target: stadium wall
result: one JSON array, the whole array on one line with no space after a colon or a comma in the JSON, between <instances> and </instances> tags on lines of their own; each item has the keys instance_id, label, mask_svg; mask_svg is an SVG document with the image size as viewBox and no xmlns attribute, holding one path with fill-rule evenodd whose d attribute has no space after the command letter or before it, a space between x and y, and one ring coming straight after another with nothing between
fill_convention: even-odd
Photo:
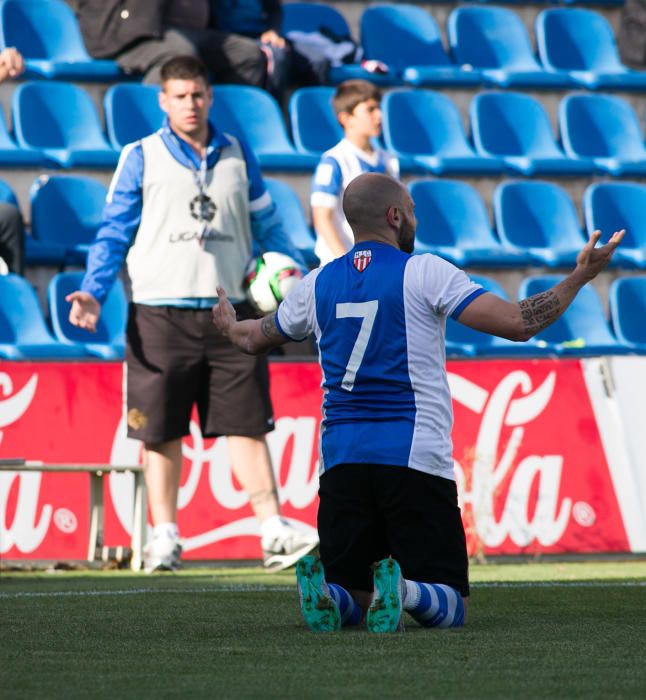
<instances>
[{"instance_id":1,"label":"stadium wall","mask_svg":"<svg viewBox=\"0 0 646 700\"><path fill-rule=\"evenodd\" d=\"M526 555L615 552L646 552L646 431L646 357L609 357L584 359L448 361L455 419L453 435L456 473L470 555ZM126 437L123 404L123 366L119 363L4 362L0 367L0 460L17 457L48 462L138 464L141 444ZM0 472L0 555L3 560L83 560L88 544L89 499L87 474ZM183 446L184 460L178 524L185 541L186 560L253 559L259 558L258 528L245 495L233 478L226 454L225 439L203 440L195 419ZM300 528L314 528L317 503L318 437L321 393L319 367L314 361L272 361L271 370L276 429L268 438L279 485L283 513ZM132 528L132 475L112 474L105 483L106 545L128 545Z\"/></svg>"}]
</instances>

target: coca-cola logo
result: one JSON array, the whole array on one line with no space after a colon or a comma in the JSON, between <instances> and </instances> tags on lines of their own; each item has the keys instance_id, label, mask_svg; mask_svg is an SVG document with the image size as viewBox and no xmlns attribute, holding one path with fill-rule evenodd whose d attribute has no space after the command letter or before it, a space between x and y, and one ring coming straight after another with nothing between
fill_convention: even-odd
<instances>
[{"instance_id":1,"label":"coca-cola logo","mask_svg":"<svg viewBox=\"0 0 646 700\"><path fill-rule=\"evenodd\" d=\"M22 553L29 553L38 548L43 541L48 531L52 515L52 506L45 503L38 512L42 474L38 473L14 472L0 472L0 553L4 554L15 546ZM14 392L13 381L7 373L0 373L0 428L5 428L18 421L27 411L34 397L38 382L38 375L34 374L19 391ZM7 522L8 502L13 488L17 489L15 512L11 522ZM4 437L4 432L0 429L0 445Z\"/></svg>"},{"instance_id":2,"label":"coca-cola logo","mask_svg":"<svg viewBox=\"0 0 646 700\"><path fill-rule=\"evenodd\" d=\"M456 479L462 505L470 509L475 533L485 547L499 547L508 536L514 544L524 548L535 540L545 546L552 545L560 539L568 524L572 506L571 498L558 499L563 463L563 456L554 454L526 456L518 463L517 456L528 425L543 412L552 397L556 381L556 372L551 371L538 387L534 388L530 377L525 371L514 371L507 375L490 394L473 382L454 374L449 374L449 382L454 400L482 416L472 458L470 484L467 483L465 466L455 461ZM513 471L500 517L495 516L494 508L500 484ZM501 436L504 426L513 428L505 446L501 449ZM536 503L529 503L532 484L538 480L538 493ZM517 399L513 397L519 390L523 395Z\"/></svg>"}]
</instances>

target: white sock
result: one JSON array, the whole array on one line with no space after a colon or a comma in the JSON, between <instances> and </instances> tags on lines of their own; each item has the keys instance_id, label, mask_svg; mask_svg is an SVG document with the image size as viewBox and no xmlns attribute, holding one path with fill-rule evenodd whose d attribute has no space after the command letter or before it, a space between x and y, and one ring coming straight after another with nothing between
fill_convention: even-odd
<instances>
[{"instance_id":1,"label":"white sock","mask_svg":"<svg viewBox=\"0 0 646 700\"><path fill-rule=\"evenodd\" d=\"M281 534L287 523L282 519L280 515L275 515L263 520L260 524L261 538L271 539Z\"/></svg>"},{"instance_id":2,"label":"white sock","mask_svg":"<svg viewBox=\"0 0 646 700\"><path fill-rule=\"evenodd\" d=\"M153 533L153 537L165 537L171 539L179 539L179 533L178 528L176 523L170 522L165 523L160 523L154 526Z\"/></svg>"}]
</instances>

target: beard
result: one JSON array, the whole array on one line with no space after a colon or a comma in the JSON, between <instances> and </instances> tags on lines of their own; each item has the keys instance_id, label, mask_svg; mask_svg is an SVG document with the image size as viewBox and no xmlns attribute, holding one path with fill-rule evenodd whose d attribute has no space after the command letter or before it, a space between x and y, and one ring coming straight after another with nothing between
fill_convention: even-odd
<instances>
[{"instance_id":1,"label":"beard","mask_svg":"<svg viewBox=\"0 0 646 700\"><path fill-rule=\"evenodd\" d=\"M410 221L403 219L399 230L398 239L399 248L406 253L412 253L414 249L415 233L415 228Z\"/></svg>"}]
</instances>

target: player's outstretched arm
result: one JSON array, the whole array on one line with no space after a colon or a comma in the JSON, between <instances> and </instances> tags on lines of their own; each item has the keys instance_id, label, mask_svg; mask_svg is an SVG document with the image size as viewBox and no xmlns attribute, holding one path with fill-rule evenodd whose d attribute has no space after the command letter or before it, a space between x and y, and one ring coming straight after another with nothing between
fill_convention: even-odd
<instances>
[{"instance_id":1,"label":"player's outstretched arm","mask_svg":"<svg viewBox=\"0 0 646 700\"><path fill-rule=\"evenodd\" d=\"M565 279L547 291L532 296L517 303L508 302L490 293L481 295L465 308L458 320L471 328L515 341L526 341L558 319L565 311L581 288L599 274L609 263L615 250L625 234L624 230L614 233L609 242L601 247L595 247L601 235L600 231L595 231L577 257L576 267Z\"/></svg>"},{"instance_id":2,"label":"player's outstretched arm","mask_svg":"<svg viewBox=\"0 0 646 700\"><path fill-rule=\"evenodd\" d=\"M212 307L212 313L213 321L217 329L244 353L254 355L264 353L289 341L278 329L275 320L276 312L272 313L260 319L252 319L237 321L235 310L229 301L223 288L218 287L218 303Z\"/></svg>"}]
</instances>

